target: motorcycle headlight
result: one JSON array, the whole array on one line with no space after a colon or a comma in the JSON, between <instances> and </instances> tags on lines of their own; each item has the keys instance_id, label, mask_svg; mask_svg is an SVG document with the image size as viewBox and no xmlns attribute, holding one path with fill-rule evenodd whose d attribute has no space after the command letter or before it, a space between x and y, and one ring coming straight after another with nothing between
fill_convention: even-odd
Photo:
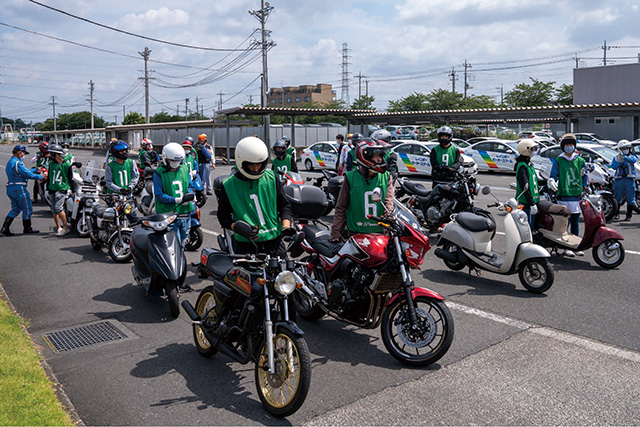
<instances>
[{"instance_id":1,"label":"motorcycle headlight","mask_svg":"<svg viewBox=\"0 0 640 427\"><path fill-rule=\"evenodd\" d=\"M528 217L526 213L522 210L518 210L516 213L516 218L520 223L524 224L528 224Z\"/></svg>"},{"instance_id":2,"label":"motorcycle headlight","mask_svg":"<svg viewBox=\"0 0 640 427\"><path fill-rule=\"evenodd\" d=\"M132 209L132 205L130 204L126 204L124 208L124 210L125 214L129 215L131 213Z\"/></svg>"},{"instance_id":3,"label":"motorcycle headlight","mask_svg":"<svg viewBox=\"0 0 640 427\"><path fill-rule=\"evenodd\" d=\"M152 221L146 220L141 223L145 226L150 227L157 231L161 231L167 228L177 217L177 215L172 215L161 221Z\"/></svg>"},{"instance_id":4,"label":"motorcycle headlight","mask_svg":"<svg viewBox=\"0 0 640 427\"><path fill-rule=\"evenodd\" d=\"M280 293L285 296L290 294L296 289L297 283L301 281L296 274L290 271L283 271L276 277L275 282L275 289Z\"/></svg>"},{"instance_id":5,"label":"motorcycle headlight","mask_svg":"<svg viewBox=\"0 0 640 427\"><path fill-rule=\"evenodd\" d=\"M94 202L94 200L90 198L86 199L85 198L84 205L87 207L92 207Z\"/></svg>"}]
</instances>

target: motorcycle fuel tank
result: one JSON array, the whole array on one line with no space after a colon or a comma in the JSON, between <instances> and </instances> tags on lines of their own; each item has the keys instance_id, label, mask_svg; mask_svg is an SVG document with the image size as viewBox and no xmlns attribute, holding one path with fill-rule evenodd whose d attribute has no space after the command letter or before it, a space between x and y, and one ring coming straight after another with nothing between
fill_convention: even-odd
<instances>
[{"instance_id":1,"label":"motorcycle fuel tank","mask_svg":"<svg viewBox=\"0 0 640 427\"><path fill-rule=\"evenodd\" d=\"M374 266L386 261L387 257L387 247L389 243L389 237L384 235L374 234L358 234L351 237L347 242L340 250L338 255L343 256L347 256L368 266Z\"/></svg>"}]
</instances>

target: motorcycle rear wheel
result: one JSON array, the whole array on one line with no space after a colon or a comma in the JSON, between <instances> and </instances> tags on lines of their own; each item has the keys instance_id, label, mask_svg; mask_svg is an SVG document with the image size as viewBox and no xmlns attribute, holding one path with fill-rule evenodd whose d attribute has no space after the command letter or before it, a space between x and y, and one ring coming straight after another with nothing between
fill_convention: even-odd
<instances>
[{"instance_id":1,"label":"motorcycle rear wheel","mask_svg":"<svg viewBox=\"0 0 640 427\"><path fill-rule=\"evenodd\" d=\"M465 264L458 262L451 262L447 260L443 259L443 261L448 268L454 271L462 270L465 266ZM459 247L451 242L447 241L443 246L443 250L451 253L455 253L461 250Z\"/></svg>"},{"instance_id":2,"label":"motorcycle rear wheel","mask_svg":"<svg viewBox=\"0 0 640 427\"><path fill-rule=\"evenodd\" d=\"M316 321L322 318L325 314L324 310L323 310L314 302L310 300L307 296L302 293L302 291L296 290L293 294L293 299L295 307L296 312L304 319L308 321Z\"/></svg>"},{"instance_id":3,"label":"motorcycle rear wheel","mask_svg":"<svg viewBox=\"0 0 640 427\"><path fill-rule=\"evenodd\" d=\"M609 239L592 249L592 255L597 264L603 268L608 269L612 269L621 265L625 258L625 248L619 240ZM617 247L611 248L617 244Z\"/></svg>"},{"instance_id":4,"label":"motorcycle rear wheel","mask_svg":"<svg viewBox=\"0 0 640 427\"><path fill-rule=\"evenodd\" d=\"M523 286L530 292L540 294L545 292L553 285L554 277L554 271L550 266L548 260L544 258L531 258L520 264L518 271L519 278Z\"/></svg>"},{"instance_id":5,"label":"motorcycle rear wheel","mask_svg":"<svg viewBox=\"0 0 640 427\"><path fill-rule=\"evenodd\" d=\"M203 241L203 233L200 227L191 228L185 245L185 250L190 251L195 251L202 245Z\"/></svg>"},{"instance_id":6,"label":"motorcycle rear wheel","mask_svg":"<svg viewBox=\"0 0 640 427\"><path fill-rule=\"evenodd\" d=\"M196 199L195 203L199 208L203 207L206 203L207 199L207 197L204 190L200 190L196 191Z\"/></svg>"},{"instance_id":7,"label":"motorcycle rear wheel","mask_svg":"<svg viewBox=\"0 0 640 427\"><path fill-rule=\"evenodd\" d=\"M606 222L609 223L619 214L619 206L613 194L602 194L602 210L605 217Z\"/></svg>"},{"instance_id":8,"label":"motorcycle rear wheel","mask_svg":"<svg viewBox=\"0 0 640 427\"><path fill-rule=\"evenodd\" d=\"M435 362L445 355L452 343L454 332L453 318L447 306L441 301L424 296L418 296L413 299L418 319L418 329L414 331L411 327L406 299L402 297L396 299L392 305L386 309L383 315L381 325L381 334L385 346L391 355L405 365L414 366L425 366Z\"/></svg>"},{"instance_id":9,"label":"motorcycle rear wheel","mask_svg":"<svg viewBox=\"0 0 640 427\"><path fill-rule=\"evenodd\" d=\"M124 263L128 262L132 259L132 255L130 246L131 242L131 232L122 230L121 235L122 239L119 239L117 234L115 234L109 243L109 255L115 262L120 263Z\"/></svg>"},{"instance_id":10,"label":"motorcycle rear wheel","mask_svg":"<svg viewBox=\"0 0 640 427\"><path fill-rule=\"evenodd\" d=\"M273 339L275 374L269 374L267 344L263 343L255 368L255 380L258 394L265 409L276 417L286 417L296 412L305 401L310 386L311 374L311 364L309 351L306 342L302 336L294 333L282 327L275 335Z\"/></svg>"},{"instance_id":11,"label":"motorcycle rear wheel","mask_svg":"<svg viewBox=\"0 0 640 427\"><path fill-rule=\"evenodd\" d=\"M196 313L200 316L202 323L208 327L214 329L217 327L217 318L215 308L216 304L212 286L206 286L201 292L196 302L195 309ZM212 346L205 336L200 326L195 324L193 326L194 341L199 354L208 358L216 354L218 350Z\"/></svg>"},{"instance_id":12,"label":"motorcycle rear wheel","mask_svg":"<svg viewBox=\"0 0 640 427\"><path fill-rule=\"evenodd\" d=\"M175 318L179 317L180 312L179 295L177 287L177 281L166 281L164 287L168 302L171 314Z\"/></svg>"}]
</instances>

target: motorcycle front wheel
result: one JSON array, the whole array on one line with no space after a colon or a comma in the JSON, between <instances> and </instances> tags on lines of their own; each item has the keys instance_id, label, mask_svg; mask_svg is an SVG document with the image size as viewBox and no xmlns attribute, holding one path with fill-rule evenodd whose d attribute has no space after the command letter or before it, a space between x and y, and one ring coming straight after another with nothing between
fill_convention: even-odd
<instances>
[{"instance_id":1,"label":"motorcycle front wheel","mask_svg":"<svg viewBox=\"0 0 640 427\"><path fill-rule=\"evenodd\" d=\"M191 228L189 232L188 237L185 244L185 250L190 251L195 251L202 245L203 241L203 233L200 227Z\"/></svg>"},{"instance_id":2,"label":"motorcycle front wheel","mask_svg":"<svg viewBox=\"0 0 640 427\"><path fill-rule=\"evenodd\" d=\"M383 315L381 325L381 334L385 346L391 355L402 363L411 366L425 366L435 362L445 355L452 343L454 332L453 318L447 306L441 301L424 296L419 296L413 299L417 318L417 328L412 328L407 302L404 297L397 298L391 306L386 309Z\"/></svg>"},{"instance_id":3,"label":"motorcycle front wheel","mask_svg":"<svg viewBox=\"0 0 640 427\"><path fill-rule=\"evenodd\" d=\"M622 244L619 240L609 239L592 249L593 258L599 266L607 269L611 269L621 265L625 257L625 250Z\"/></svg>"},{"instance_id":4,"label":"motorcycle front wheel","mask_svg":"<svg viewBox=\"0 0 640 427\"><path fill-rule=\"evenodd\" d=\"M201 320L202 324L212 330L217 329L217 319L215 307L216 303L212 286L206 286L201 292L196 302L195 309ZM203 356L209 358L216 354L218 350L212 346L205 336L200 325L193 324L193 328L194 342L199 353Z\"/></svg>"},{"instance_id":5,"label":"motorcycle front wheel","mask_svg":"<svg viewBox=\"0 0 640 427\"><path fill-rule=\"evenodd\" d=\"M132 255L130 246L131 242L131 231L121 231L121 238L122 239L118 238L118 234L115 234L109 243L109 255L115 262L120 263L124 263L128 262L132 259Z\"/></svg>"},{"instance_id":6,"label":"motorcycle front wheel","mask_svg":"<svg viewBox=\"0 0 640 427\"><path fill-rule=\"evenodd\" d=\"M258 361L255 366L255 379L258 394L263 405L268 412L278 417L286 417L296 412L305 401L310 386L311 374L311 364L309 351L306 342L302 336L283 328L273 337L273 344L275 373L269 373L267 344L265 342L260 351Z\"/></svg>"},{"instance_id":7,"label":"motorcycle front wheel","mask_svg":"<svg viewBox=\"0 0 640 427\"><path fill-rule=\"evenodd\" d=\"M76 221L75 226L76 231L79 237L86 237L88 236L90 232L89 227L89 218L86 216L80 216L80 218Z\"/></svg>"},{"instance_id":8,"label":"motorcycle front wheel","mask_svg":"<svg viewBox=\"0 0 640 427\"><path fill-rule=\"evenodd\" d=\"M295 307L296 312L304 319L308 321L316 321L320 319L324 316L325 312L318 305L305 295L304 296L303 291L297 290L293 292L293 299Z\"/></svg>"},{"instance_id":9,"label":"motorcycle front wheel","mask_svg":"<svg viewBox=\"0 0 640 427\"><path fill-rule=\"evenodd\" d=\"M543 258L531 258L521 263L518 269L519 278L523 286L530 292L540 294L545 292L552 286L554 279L554 273L547 259Z\"/></svg>"}]
</instances>

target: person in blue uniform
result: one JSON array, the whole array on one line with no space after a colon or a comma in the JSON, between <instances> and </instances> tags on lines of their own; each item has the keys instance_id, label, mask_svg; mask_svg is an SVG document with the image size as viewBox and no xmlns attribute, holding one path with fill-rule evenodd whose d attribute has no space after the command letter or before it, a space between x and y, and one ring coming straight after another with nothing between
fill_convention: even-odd
<instances>
[{"instance_id":1,"label":"person in blue uniform","mask_svg":"<svg viewBox=\"0 0 640 427\"><path fill-rule=\"evenodd\" d=\"M7 182L7 194L11 202L11 208L6 217L0 232L6 236L11 236L10 226L13 220L22 212L23 224L23 230L24 234L37 233L40 231L32 228L31 219L33 211L32 204L27 184L29 179L40 180L45 177L39 173L37 168L27 169L23 163L22 159L29 153L24 145L16 145L12 151L13 155L6 166Z\"/></svg>"}]
</instances>

